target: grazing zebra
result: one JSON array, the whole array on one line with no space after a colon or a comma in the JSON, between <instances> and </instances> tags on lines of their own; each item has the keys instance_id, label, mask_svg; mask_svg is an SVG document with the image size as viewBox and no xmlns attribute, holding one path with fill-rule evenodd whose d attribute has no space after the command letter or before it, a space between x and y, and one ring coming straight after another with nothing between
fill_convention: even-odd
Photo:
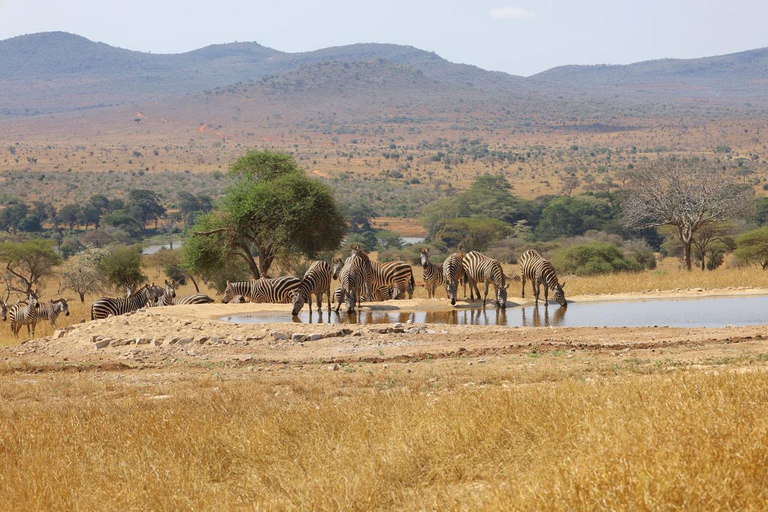
<instances>
[{"instance_id":1,"label":"grazing zebra","mask_svg":"<svg viewBox=\"0 0 768 512\"><path fill-rule=\"evenodd\" d=\"M463 253L453 253L444 260L442 268L445 286L448 298L451 300L451 304L455 305L457 296L458 282L465 281L464 270L462 263L464 257ZM465 286L464 294L464 298L466 298L466 288Z\"/></svg>"},{"instance_id":2,"label":"grazing zebra","mask_svg":"<svg viewBox=\"0 0 768 512\"><path fill-rule=\"evenodd\" d=\"M437 286L445 284L445 281L442 267L434 264L429 261L429 248L420 248L420 254L422 269L422 276L424 283L424 285L428 293L428 298L434 298Z\"/></svg>"},{"instance_id":3,"label":"grazing zebra","mask_svg":"<svg viewBox=\"0 0 768 512\"><path fill-rule=\"evenodd\" d=\"M206 304L213 303L214 299L202 293L196 293L191 295L175 298L173 301L173 305L189 305ZM246 302L240 295L241 302ZM235 302L234 300L231 302Z\"/></svg>"},{"instance_id":4,"label":"grazing zebra","mask_svg":"<svg viewBox=\"0 0 768 512\"><path fill-rule=\"evenodd\" d=\"M39 304L38 316L39 320L48 319L52 327L54 326L57 318L62 312L65 316L69 316L68 301L62 298L55 301L51 300L49 303Z\"/></svg>"},{"instance_id":5,"label":"grazing zebra","mask_svg":"<svg viewBox=\"0 0 768 512\"><path fill-rule=\"evenodd\" d=\"M253 280L237 282L231 282L227 281L227 285L223 299L223 303L228 303L237 295L241 295L251 302L260 303L291 303L293 299L293 295L297 290L301 281L293 276L284 276L276 278L261 278L257 280Z\"/></svg>"},{"instance_id":6,"label":"grazing zebra","mask_svg":"<svg viewBox=\"0 0 768 512\"><path fill-rule=\"evenodd\" d=\"M522 283L521 297L525 297L524 293L526 278L531 280L536 304L538 303L541 285L544 284L544 304L548 305L548 291L551 289L554 293L554 299L562 306L568 305L563 290L565 283L560 284L553 266L539 251L531 249L526 251L520 258L520 275Z\"/></svg>"},{"instance_id":7,"label":"grazing zebra","mask_svg":"<svg viewBox=\"0 0 768 512\"><path fill-rule=\"evenodd\" d=\"M395 293L393 298L397 298L402 294L407 293L410 300L412 297L415 283L411 266L403 261L397 261L385 263L371 261L366 253L362 251L359 245L352 246L352 258L360 258L360 263L365 272L366 286L366 297L373 297L372 290L379 290L383 287L391 288Z\"/></svg>"},{"instance_id":8,"label":"grazing zebra","mask_svg":"<svg viewBox=\"0 0 768 512\"><path fill-rule=\"evenodd\" d=\"M496 305L502 309L506 308L507 292L508 285L505 278L501 265L497 260L490 258L477 251L471 251L465 255L462 261L462 266L466 277L469 282L470 290L474 290L479 300L480 296L477 284L482 281L485 285L483 300L483 306L485 306L489 289L489 283L493 282L496 296Z\"/></svg>"},{"instance_id":9,"label":"grazing zebra","mask_svg":"<svg viewBox=\"0 0 768 512\"><path fill-rule=\"evenodd\" d=\"M17 303L10 308L8 314L10 318L11 329L14 336L17 337L22 325L26 324L29 336L31 327L31 336L34 336L38 315L39 303L36 295L32 292L28 303Z\"/></svg>"},{"instance_id":10,"label":"grazing zebra","mask_svg":"<svg viewBox=\"0 0 768 512\"><path fill-rule=\"evenodd\" d=\"M159 287L152 285L144 285L131 296L126 298L101 298L94 301L91 307L91 319L93 320L106 318L111 315L116 316L123 315L129 312L136 311L154 302L159 298L161 291Z\"/></svg>"},{"instance_id":11,"label":"grazing zebra","mask_svg":"<svg viewBox=\"0 0 768 512\"><path fill-rule=\"evenodd\" d=\"M293 305L292 315L296 316L303 307L305 302L309 302L310 315L312 307L311 299L311 295L315 293L317 300L318 311L322 312L322 300L323 294L328 294L328 311L331 312L331 295L330 290L332 275L332 270L329 264L324 261L315 261L310 266L303 276L294 298Z\"/></svg>"}]
</instances>

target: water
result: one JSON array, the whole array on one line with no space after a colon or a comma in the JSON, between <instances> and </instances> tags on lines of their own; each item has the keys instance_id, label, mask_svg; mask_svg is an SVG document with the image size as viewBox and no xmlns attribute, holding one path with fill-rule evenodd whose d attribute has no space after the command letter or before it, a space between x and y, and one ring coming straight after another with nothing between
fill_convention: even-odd
<instances>
[{"instance_id":1,"label":"water","mask_svg":"<svg viewBox=\"0 0 768 512\"><path fill-rule=\"evenodd\" d=\"M352 315L313 311L311 317L306 306L298 317L291 317L289 304L284 312L263 312L222 317L221 320L237 323L277 323L282 322L348 324L376 324L402 322L469 325L489 325L543 327L549 326L578 327L590 326L629 327L654 326L685 327L713 327L768 324L768 296L749 296L745 297L722 297L694 299L624 301L572 303L565 309L555 304L547 306L508 307L505 311L489 305L486 309L461 307L448 311L422 311L408 312L384 309L368 311L364 310Z\"/></svg>"},{"instance_id":2,"label":"water","mask_svg":"<svg viewBox=\"0 0 768 512\"><path fill-rule=\"evenodd\" d=\"M401 240L402 238L404 244L418 244L422 243L425 239L424 237L401 237Z\"/></svg>"},{"instance_id":3,"label":"water","mask_svg":"<svg viewBox=\"0 0 768 512\"><path fill-rule=\"evenodd\" d=\"M158 252L162 249L168 249L170 245L166 244L152 244L146 246L142 251L142 255L150 255L154 254ZM174 240L173 245L174 249L179 249L183 244L183 240Z\"/></svg>"}]
</instances>

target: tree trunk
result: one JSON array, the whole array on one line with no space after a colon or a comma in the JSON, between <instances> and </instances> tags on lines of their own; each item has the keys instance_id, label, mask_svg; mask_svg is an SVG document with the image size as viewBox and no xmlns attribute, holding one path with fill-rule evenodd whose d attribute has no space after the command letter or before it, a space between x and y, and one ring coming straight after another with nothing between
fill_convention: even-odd
<instances>
[{"instance_id":1,"label":"tree trunk","mask_svg":"<svg viewBox=\"0 0 768 512\"><path fill-rule=\"evenodd\" d=\"M190 275L189 277L195 287L196 293L200 293L199 287L197 282L194 277Z\"/></svg>"},{"instance_id":2,"label":"tree trunk","mask_svg":"<svg viewBox=\"0 0 768 512\"><path fill-rule=\"evenodd\" d=\"M692 271L691 250L691 242L683 241L684 253L684 258L685 266L688 271Z\"/></svg>"},{"instance_id":3,"label":"tree trunk","mask_svg":"<svg viewBox=\"0 0 768 512\"><path fill-rule=\"evenodd\" d=\"M81 299L81 303L84 303L85 302L84 297L84 293L82 292L78 292L80 299Z\"/></svg>"}]
</instances>

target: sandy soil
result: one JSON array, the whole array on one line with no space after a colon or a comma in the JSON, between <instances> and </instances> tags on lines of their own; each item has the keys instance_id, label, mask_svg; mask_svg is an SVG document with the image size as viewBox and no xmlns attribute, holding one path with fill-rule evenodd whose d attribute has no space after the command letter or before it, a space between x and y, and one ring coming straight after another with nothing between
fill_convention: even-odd
<instances>
[{"instance_id":1,"label":"sandy soil","mask_svg":"<svg viewBox=\"0 0 768 512\"><path fill-rule=\"evenodd\" d=\"M173 364L210 365L293 365L365 362L403 362L454 357L477 358L531 353L562 352L612 356L632 354L652 359L678 354L696 352L708 358L734 355L734 346L739 354L768 352L768 325L718 328L607 328L513 327L424 324L307 324L293 323L242 325L217 320L223 316L260 311L285 311L290 305L260 304L216 304L155 308L128 315L83 323L58 330L50 337L36 339L0 350L0 359L13 369L108 368L162 367ZM588 297L573 297L573 301L622 300L702 296L764 294L766 290L743 289L706 291L688 290ZM402 310L447 310L452 308L446 299L429 300L419 299L375 304L367 307Z\"/></svg>"}]
</instances>

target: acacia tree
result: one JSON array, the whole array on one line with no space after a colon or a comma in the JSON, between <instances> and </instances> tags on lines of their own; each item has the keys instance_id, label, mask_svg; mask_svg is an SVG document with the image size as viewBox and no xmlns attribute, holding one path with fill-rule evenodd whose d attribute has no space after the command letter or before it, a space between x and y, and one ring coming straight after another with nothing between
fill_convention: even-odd
<instances>
[{"instance_id":1,"label":"acacia tree","mask_svg":"<svg viewBox=\"0 0 768 512\"><path fill-rule=\"evenodd\" d=\"M18 243L6 242L0 244L0 262L4 262L6 271L12 278L8 280L10 288L29 297L32 292L39 287L41 278L51 275L55 266L61 263L61 256L56 253L52 242L46 240L34 239Z\"/></svg>"},{"instance_id":2,"label":"acacia tree","mask_svg":"<svg viewBox=\"0 0 768 512\"><path fill-rule=\"evenodd\" d=\"M735 254L743 263L756 263L760 264L763 270L768 269L768 226L765 226L749 231L742 234L736 238L736 247Z\"/></svg>"},{"instance_id":3,"label":"acacia tree","mask_svg":"<svg viewBox=\"0 0 768 512\"><path fill-rule=\"evenodd\" d=\"M630 188L623 204L623 224L631 228L647 228L667 225L673 226L683 247L684 264L689 271L692 267L691 250L695 234L703 227L713 223L747 215L751 206L752 188L736 182L722 170L703 160L695 158L665 158L634 167L628 174Z\"/></svg>"},{"instance_id":4,"label":"acacia tree","mask_svg":"<svg viewBox=\"0 0 768 512\"><path fill-rule=\"evenodd\" d=\"M235 181L217 207L210 213L199 217L193 230L193 235L183 247L185 267L192 273L204 276L219 270L230 258L241 258L248 266L253 277L257 279L267 272L276 258L299 254L312 258L319 252L337 248L346 232L347 223L338 206L329 187L306 176L291 155L268 151L252 151L236 161L230 170L230 177Z\"/></svg>"},{"instance_id":5,"label":"acacia tree","mask_svg":"<svg viewBox=\"0 0 768 512\"><path fill-rule=\"evenodd\" d=\"M101 292L103 287L102 284L102 275L98 267L99 261L108 253L103 249L93 248L89 248L82 253L69 259L64 265L60 273L62 288L75 291L79 295L81 302L85 302L85 294Z\"/></svg>"}]
</instances>

